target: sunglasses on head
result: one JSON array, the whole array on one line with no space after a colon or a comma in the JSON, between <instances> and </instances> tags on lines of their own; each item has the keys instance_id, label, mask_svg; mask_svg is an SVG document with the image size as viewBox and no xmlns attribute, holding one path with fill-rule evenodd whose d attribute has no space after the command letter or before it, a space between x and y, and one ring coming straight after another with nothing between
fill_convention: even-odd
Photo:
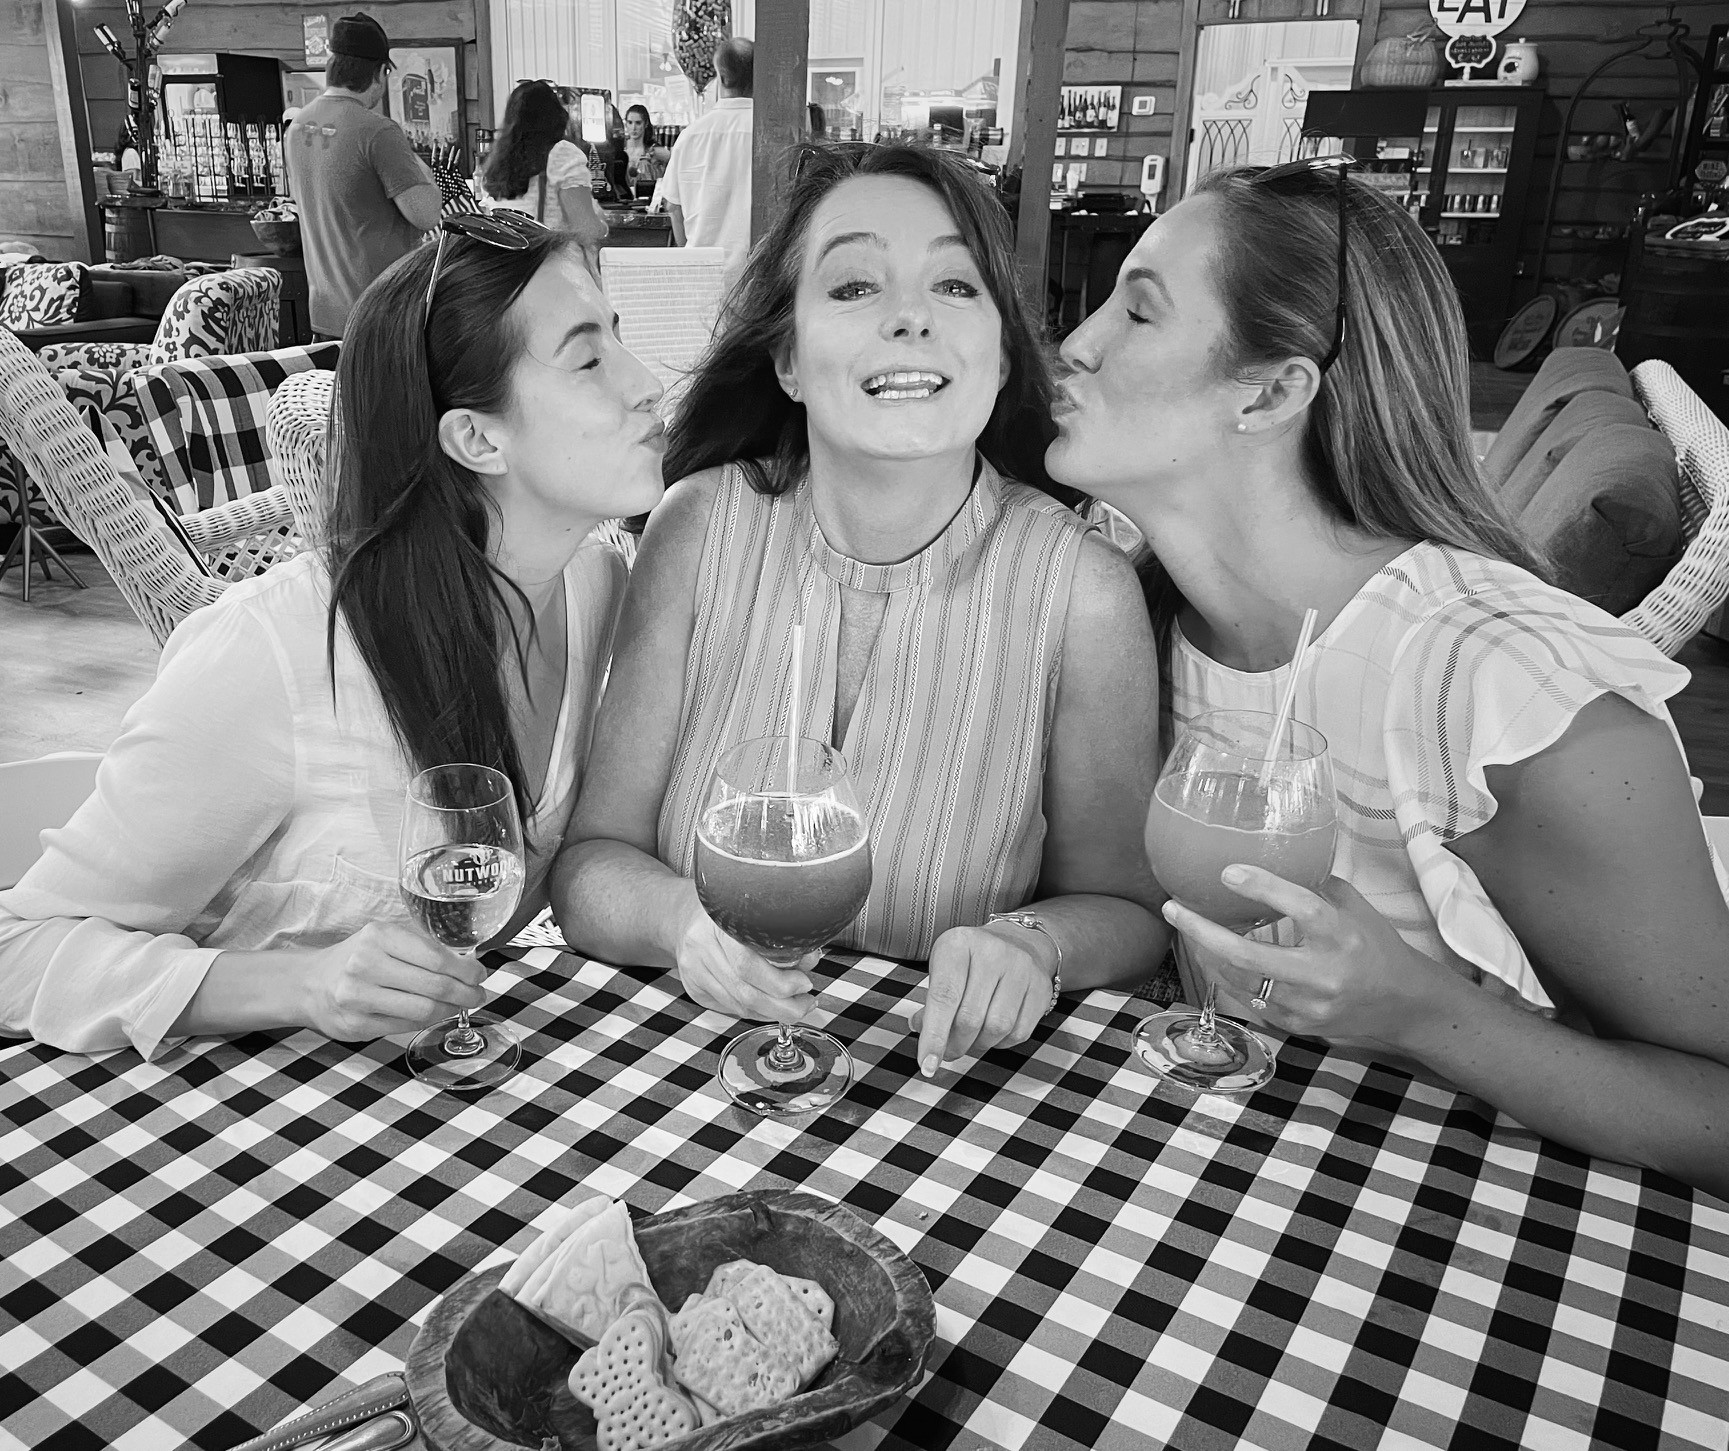
<instances>
[{"instance_id":1,"label":"sunglasses on head","mask_svg":"<svg viewBox=\"0 0 1729 1451\"><path fill-rule=\"evenodd\" d=\"M1318 367L1324 375L1338 357L1345 333L1347 284L1347 218L1348 172L1358 161L1345 153L1260 168L1249 177L1249 184L1264 187L1280 195L1315 195L1330 191L1336 193L1338 213L1337 296L1334 333L1331 345Z\"/></svg>"},{"instance_id":2,"label":"sunglasses on head","mask_svg":"<svg viewBox=\"0 0 1729 1451\"><path fill-rule=\"evenodd\" d=\"M448 239L453 236L468 239L500 250L517 251L526 250L542 237L550 234L552 229L530 217L506 210L489 213L463 213L447 215L441 219L437 251L425 294L422 325L423 337L430 320L430 311L445 258Z\"/></svg>"}]
</instances>

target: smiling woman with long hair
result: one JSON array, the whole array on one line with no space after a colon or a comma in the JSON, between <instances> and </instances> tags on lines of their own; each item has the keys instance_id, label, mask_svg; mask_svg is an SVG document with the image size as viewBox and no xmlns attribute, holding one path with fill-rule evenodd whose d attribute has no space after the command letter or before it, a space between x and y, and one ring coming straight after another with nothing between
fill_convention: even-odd
<instances>
[{"instance_id":1,"label":"smiling woman with long hair","mask_svg":"<svg viewBox=\"0 0 1729 1451\"><path fill-rule=\"evenodd\" d=\"M237 586L183 622L167 644L157 680L128 715L90 798L16 887L0 896L0 1029L87 1052L132 1044L149 1057L177 1036L303 1025L348 1040L419 1028L480 1001L480 970L411 928L398 891L397 839L406 781L429 765L471 761L504 771L516 786L530 852L519 923L546 902L545 878L581 779L590 722L626 577L621 557L591 534L602 517L646 510L661 496L659 385L614 336L614 317L567 237L522 220L449 219L509 245L452 235L397 262L359 299L342 348L331 543Z\"/></svg>"},{"instance_id":2,"label":"smiling woman with long hair","mask_svg":"<svg viewBox=\"0 0 1729 1451\"><path fill-rule=\"evenodd\" d=\"M1072 988L1140 979L1164 950L1157 891L1135 849L1156 766L1151 640L1131 570L1058 496L1043 472L1050 384L1042 351L1015 288L1005 211L958 160L930 148L851 146L809 148L774 228L755 249L711 351L690 381L668 454L667 477L680 480L650 520L632 582L590 774L554 884L560 919L574 944L601 957L672 967L698 1002L745 1017L795 1019L812 1004L805 974L780 971L723 934L701 909L691 880L695 823L717 756L742 739L788 729L794 622L805 623L798 720L845 752L871 831L875 880L846 945L931 963L921 1066L1025 1040L1051 1006L1056 976Z\"/></svg>"}]
</instances>

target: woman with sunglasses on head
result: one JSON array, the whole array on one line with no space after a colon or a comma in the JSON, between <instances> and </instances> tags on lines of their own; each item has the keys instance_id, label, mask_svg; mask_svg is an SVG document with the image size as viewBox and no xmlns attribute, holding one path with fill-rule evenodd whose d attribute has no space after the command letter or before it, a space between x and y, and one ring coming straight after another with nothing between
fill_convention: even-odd
<instances>
[{"instance_id":1,"label":"woman with sunglasses on head","mask_svg":"<svg viewBox=\"0 0 1729 1451\"><path fill-rule=\"evenodd\" d=\"M742 740L788 730L794 624L805 623L803 729L843 751L870 827L874 884L843 945L931 964L918 1056L922 1068L1027 1039L1064 988L1139 981L1164 951L1157 891L1135 848L1156 770L1151 638L1127 562L1046 489L1048 371L1015 288L1005 211L957 159L929 148L849 146L808 148L776 225L754 251L713 347L684 393L666 471L677 483L649 521L633 576L590 773L554 883L556 913L573 945L603 958L667 966L697 1002L741 1017L794 1022L813 1006L809 977L776 969L722 932L701 908L692 879L695 825L718 756Z\"/></svg>"},{"instance_id":2,"label":"woman with sunglasses on head","mask_svg":"<svg viewBox=\"0 0 1729 1451\"><path fill-rule=\"evenodd\" d=\"M181 623L167 645L156 682L129 713L88 800L14 889L0 894L0 1030L83 1052L133 1045L148 1057L183 1036L303 1025L339 1039L365 1039L418 1028L481 1002L480 970L412 928L397 888L398 831L407 781L426 766L470 761L501 769L515 785L529 851L525 891L506 938L546 903L545 877L575 798L626 570L619 554L591 535L601 518L645 512L662 496L657 382L615 338L614 316L567 237L523 218L447 217L439 240L398 261L363 294L352 315L339 366L334 499L326 543L237 586Z\"/></svg>"},{"instance_id":3,"label":"woman with sunglasses on head","mask_svg":"<svg viewBox=\"0 0 1729 1451\"><path fill-rule=\"evenodd\" d=\"M1151 548L1144 572L1172 733L1207 709L1278 711L1306 608L1318 610L1318 632L1302 663L1294 713L1329 739L1338 786L1339 835L1332 880L1317 894L1253 868L1225 868L1223 885L1284 915L1275 927L1241 938L1174 902L1167 905L1191 1002L1216 981L1223 1011L1284 1031L1321 1037L1425 1068L1559 1142L1729 1193L1729 910L1666 705L1688 676L1618 621L1540 580L1542 565L1485 490L1469 446L1467 345L1456 294L1435 248L1401 207L1325 162L1215 174L1150 228L1125 263L1112 299L1066 341L1050 473L1127 514Z\"/></svg>"},{"instance_id":4,"label":"woman with sunglasses on head","mask_svg":"<svg viewBox=\"0 0 1729 1451\"><path fill-rule=\"evenodd\" d=\"M595 201L588 157L567 135L573 119L554 86L543 80L521 81L508 98L503 121L482 173L482 191L491 210L506 209L527 215L549 227L570 231L585 248L595 248L607 237L610 227Z\"/></svg>"}]
</instances>

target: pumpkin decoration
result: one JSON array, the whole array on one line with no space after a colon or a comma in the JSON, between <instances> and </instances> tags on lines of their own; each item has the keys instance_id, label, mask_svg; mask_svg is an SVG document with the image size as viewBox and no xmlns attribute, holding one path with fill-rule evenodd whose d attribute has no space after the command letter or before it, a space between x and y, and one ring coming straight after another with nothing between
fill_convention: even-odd
<instances>
[{"instance_id":1,"label":"pumpkin decoration","mask_svg":"<svg viewBox=\"0 0 1729 1451\"><path fill-rule=\"evenodd\" d=\"M712 53L729 31L731 16L730 0L676 0L672 24L673 53L694 91L705 91L715 76Z\"/></svg>"},{"instance_id":2,"label":"pumpkin decoration","mask_svg":"<svg viewBox=\"0 0 1729 1451\"><path fill-rule=\"evenodd\" d=\"M1364 88L1426 89L1436 83L1444 73L1445 63L1439 32L1433 27L1425 27L1408 35L1381 40L1372 47L1361 68L1360 83Z\"/></svg>"}]
</instances>

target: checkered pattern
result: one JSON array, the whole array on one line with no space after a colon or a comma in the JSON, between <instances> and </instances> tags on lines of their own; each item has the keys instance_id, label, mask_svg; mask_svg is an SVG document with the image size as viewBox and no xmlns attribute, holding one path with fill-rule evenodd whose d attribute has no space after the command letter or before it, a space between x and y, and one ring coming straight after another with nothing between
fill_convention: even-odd
<instances>
[{"instance_id":1,"label":"checkered pattern","mask_svg":"<svg viewBox=\"0 0 1729 1451\"><path fill-rule=\"evenodd\" d=\"M430 1305L468 1270L507 1262L577 1194L605 1192L647 1213L746 1188L800 1186L843 1202L901 1246L925 1271L939 1308L929 1376L916 1395L841 1440L843 1451L1087 1447L1724 1447L1729 1424L1729 1209L1666 1180L1557 1149L1463 1098L1345 1054L1288 1043L1275 1082L1247 1103L1180 1102L1133 1067L1127 1043L1139 1006L1114 993L1065 1004L1030 1045L924 1081L901 1023L922 973L877 962L826 963L822 1002L862 1071L845 1101L801 1130L735 1110L711 1080L732 1021L696 1008L658 971L612 969L540 947L501 961L488 986L525 1039L524 1067L506 1086L472 1102L409 1081L394 1045L333 1045L307 1032L198 1043L146 1066L130 1051L99 1062L27 1044L0 1049L0 1441L44 1451L223 1448L399 1363Z\"/></svg>"},{"instance_id":2,"label":"checkered pattern","mask_svg":"<svg viewBox=\"0 0 1729 1451\"><path fill-rule=\"evenodd\" d=\"M187 359L140 370L131 375L146 426L162 462L166 483L182 513L189 513L272 487L279 483L265 428L270 393L290 374L316 367L334 368L338 349L335 343L311 347Z\"/></svg>"}]
</instances>

